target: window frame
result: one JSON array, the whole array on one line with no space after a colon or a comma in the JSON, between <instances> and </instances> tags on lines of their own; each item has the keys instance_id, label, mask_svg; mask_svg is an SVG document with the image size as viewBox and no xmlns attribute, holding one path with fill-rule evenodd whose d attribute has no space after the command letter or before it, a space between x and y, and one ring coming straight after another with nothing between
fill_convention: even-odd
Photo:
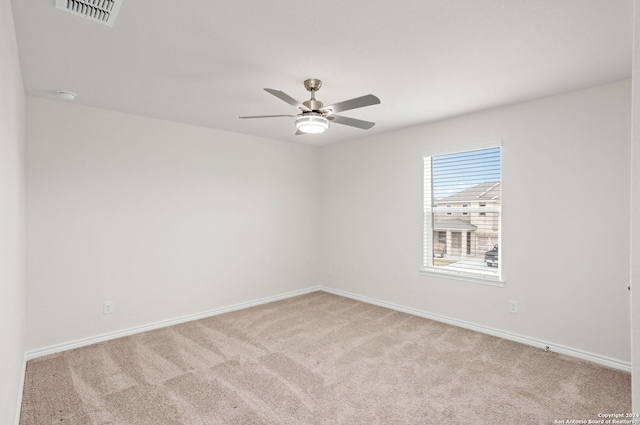
<instances>
[{"instance_id":1,"label":"window frame","mask_svg":"<svg viewBox=\"0 0 640 425\"><path fill-rule=\"evenodd\" d=\"M496 212L498 216L498 245L502 248L502 198L503 178L502 173L503 165L504 149L500 140L479 145L428 153L422 155L424 167L423 172L423 199L424 205L423 214L424 218L423 229L423 264L420 271L423 275L502 287L506 284L503 275L502 249L498 250L498 261L500 266L497 275L468 271L462 271L444 270L440 267L433 265L434 251L434 241L433 212L447 212L447 216L452 212L467 212L486 216L486 213ZM500 169L501 201L499 206L488 206L484 203L476 207L472 205L456 207L446 205L446 207L434 207L433 188L429 189L430 196L427 197L427 184L431 184L432 174L427 182L426 172L432 173L431 166L431 158L439 156L483 150L493 148L500 148ZM430 160L428 165L426 159Z\"/></svg>"}]
</instances>

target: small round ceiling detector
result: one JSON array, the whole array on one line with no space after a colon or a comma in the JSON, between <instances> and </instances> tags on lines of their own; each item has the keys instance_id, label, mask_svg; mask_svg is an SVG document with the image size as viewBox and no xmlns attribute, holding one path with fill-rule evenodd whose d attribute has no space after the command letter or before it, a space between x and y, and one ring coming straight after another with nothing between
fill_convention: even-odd
<instances>
[{"instance_id":1,"label":"small round ceiling detector","mask_svg":"<svg viewBox=\"0 0 640 425\"><path fill-rule=\"evenodd\" d=\"M57 91L57 94L60 99L68 101L72 101L75 99L76 95L76 93L69 91L68 91L61 90Z\"/></svg>"}]
</instances>

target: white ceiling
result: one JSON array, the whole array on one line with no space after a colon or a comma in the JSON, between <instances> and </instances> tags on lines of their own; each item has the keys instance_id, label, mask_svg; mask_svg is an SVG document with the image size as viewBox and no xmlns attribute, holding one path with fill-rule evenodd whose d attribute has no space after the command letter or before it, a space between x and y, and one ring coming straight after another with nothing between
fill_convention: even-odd
<instances>
[{"instance_id":1,"label":"white ceiling","mask_svg":"<svg viewBox=\"0 0 640 425\"><path fill-rule=\"evenodd\" d=\"M54 99L56 90L76 91L78 104L283 140L320 145L381 133L473 111L631 78L633 0L414 0L384 1L204 0L176 1L124 0L115 24L111 28L56 9L54 0L11 0L26 94ZM300 101L309 99L302 80L319 77L324 83L316 97L327 105L370 93L379 96L382 104L344 112L340 115L377 122L370 131L333 124L325 134L295 136L294 118L239 120L240 115L295 114L296 109L266 92L262 88L280 89Z\"/></svg>"}]
</instances>

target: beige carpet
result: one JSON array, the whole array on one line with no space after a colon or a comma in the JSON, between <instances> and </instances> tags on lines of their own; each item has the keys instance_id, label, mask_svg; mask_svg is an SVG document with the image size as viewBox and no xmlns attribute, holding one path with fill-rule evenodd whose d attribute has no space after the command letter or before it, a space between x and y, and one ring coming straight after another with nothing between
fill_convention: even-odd
<instances>
[{"instance_id":1,"label":"beige carpet","mask_svg":"<svg viewBox=\"0 0 640 425\"><path fill-rule=\"evenodd\" d=\"M631 412L630 374L531 347L322 292L315 293L43 357L28 362L20 425L61 424L174 424L187 425L224 424L552 424L555 420L598 419L598 413Z\"/></svg>"}]
</instances>

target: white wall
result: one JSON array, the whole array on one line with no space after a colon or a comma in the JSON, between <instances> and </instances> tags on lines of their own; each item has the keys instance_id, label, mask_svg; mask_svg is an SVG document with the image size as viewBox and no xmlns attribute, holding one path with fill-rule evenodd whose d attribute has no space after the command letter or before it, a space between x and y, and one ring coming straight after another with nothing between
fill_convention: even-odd
<instances>
[{"instance_id":1,"label":"white wall","mask_svg":"<svg viewBox=\"0 0 640 425\"><path fill-rule=\"evenodd\" d=\"M632 160L631 205L632 220L631 229L631 272L632 294L631 298L632 356L632 392L633 412L640 412L640 276L640 108L640 87L638 83L640 76L640 0L635 0L634 23L633 81L634 81L632 93L633 107L633 117Z\"/></svg>"},{"instance_id":2,"label":"white wall","mask_svg":"<svg viewBox=\"0 0 640 425\"><path fill-rule=\"evenodd\" d=\"M409 129L318 148L258 138L29 97L27 103L26 191L27 203L27 348L31 350L322 284L332 288L548 342L624 362L630 362L629 253L631 82L626 81L478 113ZM422 259L422 155L501 138L503 147L503 275L507 284L502 288L423 276L418 272ZM115 314L102 315L102 302L115 301ZM507 312L508 300L519 301L518 315Z\"/></svg>"},{"instance_id":3,"label":"white wall","mask_svg":"<svg viewBox=\"0 0 640 425\"><path fill-rule=\"evenodd\" d=\"M27 348L31 350L215 309L318 285L318 254L317 233L319 226L318 180L319 172L317 148L78 106L27 96L26 200L27 248ZM102 315L103 301L114 301L115 313Z\"/></svg>"},{"instance_id":4,"label":"white wall","mask_svg":"<svg viewBox=\"0 0 640 425\"><path fill-rule=\"evenodd\" d=\"M1 1L0 7L0 255L0 424L13 424L18 412L22 378L25 343L25 294L24 271L24 168L24 95L10 1Z\"/></svg>"},{"instance_id":5,"label":"white wall","mask_svg":"<svg viewBox=\"0 0 640 425\"><path fill-rule=\"evenodd\" d=\"M625 362L630 362L629 283L630 181L630 80L562 95L481 112L457 118L323 148L321 152L321 198L322 208L323 284L339 290L459 320ZM503 213L502 268L506 284L503 288L420 275L422 252L422 155L501 138L503 149ZM519 315L506 310L511 299L519 302Z\"/></svg>"}]
</instances>

